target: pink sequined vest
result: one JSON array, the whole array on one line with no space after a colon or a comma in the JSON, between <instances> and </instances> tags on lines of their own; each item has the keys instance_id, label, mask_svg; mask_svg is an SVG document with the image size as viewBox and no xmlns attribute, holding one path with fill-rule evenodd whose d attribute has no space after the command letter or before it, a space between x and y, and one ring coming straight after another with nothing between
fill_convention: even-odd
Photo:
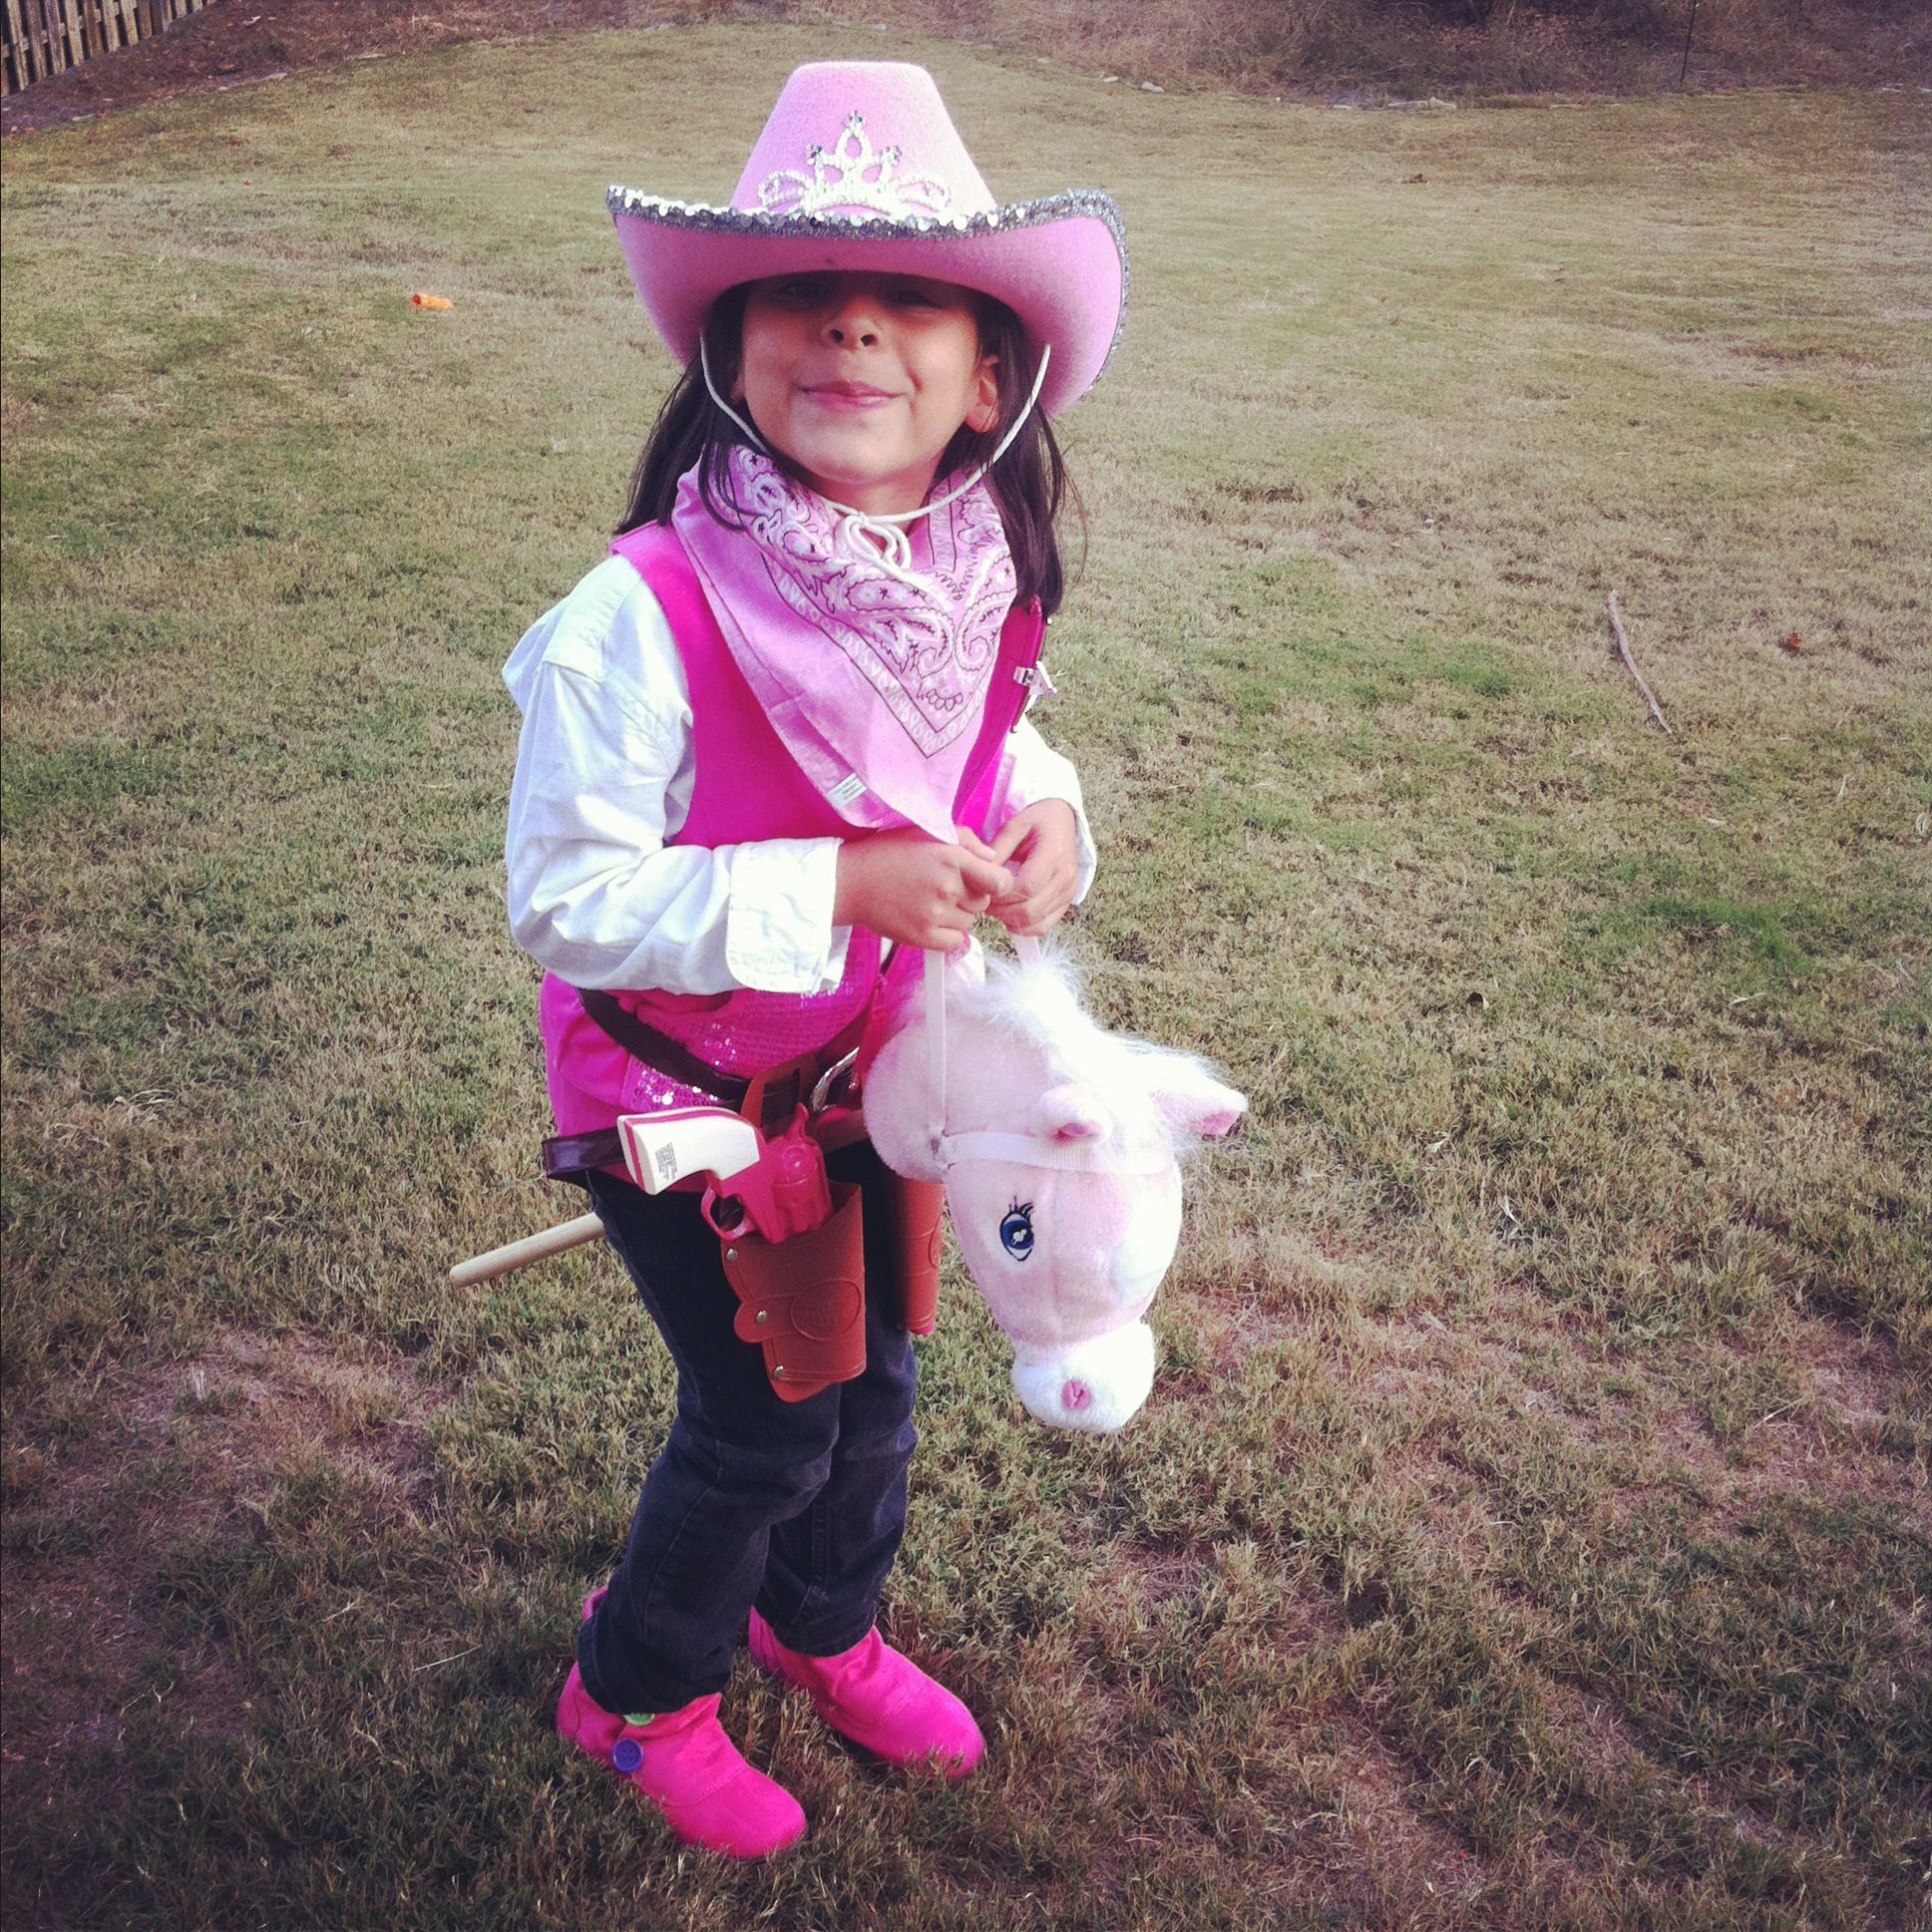
<instances>
[{"instance_id":1,"label":"pink sequined vest","mask_svg":"<svg viewBox=\"0 0 1932 1932\"><path fill-rule=\"evenodd\" d=\"M651 524L620 536L610 548L634 568L660 605L683 664L693 718L694 787L686 822L666 842L714 847L753 840L848 837L854 830L813 787L776 735L733 659L682 547L669 529ZM830 991L804 996L747 989L699 996L644 989L615 992L615 997L643 1020L727 1074L745 1076L828 1042L870 1003L880 982L880 940L868 931L853 930L843 979ZM578 1134L610 1127L618 1115L707 1102L706 1096L637 1061L587 1017L576 988L547 973L539 1000L550 1093L559 1133ZM1038 658L1044 625L1036 602L1011 611L1002 629L980 730L961 789L956 819L986 834L995 799L1003 793L1001 748L1026 705L1026 673Z\"/></svg>"}]
</instances>

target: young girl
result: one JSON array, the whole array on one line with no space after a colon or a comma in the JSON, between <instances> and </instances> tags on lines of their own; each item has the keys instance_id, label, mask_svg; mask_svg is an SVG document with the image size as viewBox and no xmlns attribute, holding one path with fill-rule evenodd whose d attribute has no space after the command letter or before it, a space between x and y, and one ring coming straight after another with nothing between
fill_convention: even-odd
<instances>
[{"instance_id":1,"label":"young girl","mask_svg":"<svg viewBox=\"0 0 1932 1932\"><path fill-rule=\"evenodd\" d=\"M904 1531L916 1374L885 1212L891 1181L864 1142L830 1155L830 1176L864 1191L863 1370L805 1395L738 1326L747 1319L694 1193L643 1194L615 1164L608 1131L620 1114L738 1099L760 1070L851 1039L879 989L883 947L956 950L984 913L1021 935L1047 932L1085 889L1094 865L1073 771L1019 718L1062 579L1053 526L1064 477L1047 419L1091 386L1118 335L1126 271L1117 210L1095 193L995 206L926 73L902 64L816 64L790 77L726 210L610 191L610 204L644 307L685 368L647 441L614 553L524 636L504 675L525 716L506 844L515 937L548 969L541 1007L558 1138L552 1171L577 1167L678 1369L676 1417L643 1486L621 1566L586 1603L557 1727L657 1804L679 1838L749 1858L790 1844L806 1827L796 1800L737 1753L716 1717L738 1639L845 1736L897 1763L934 1757L964 1775L985 1748L966 1707L880 1638L875 1608Z\"/></svg>"}]
</instances>

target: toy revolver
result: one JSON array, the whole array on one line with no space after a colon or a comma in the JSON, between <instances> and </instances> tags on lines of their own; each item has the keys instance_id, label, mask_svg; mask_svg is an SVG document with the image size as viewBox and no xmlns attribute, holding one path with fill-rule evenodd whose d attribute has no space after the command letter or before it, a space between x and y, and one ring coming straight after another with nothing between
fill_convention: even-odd
<instances>
[{"instance_id":1,"label":"toy revolver","mask_svg":"<svg viewBox=\"0 0 1932 1932\"><path fill-rule=\"evenodd\" d=\"M865 1368L866 1244L861 1189L827 1177L825 1148L849 1145L865 1134L856 1104L830 1101L844 1062L819 1078L807 1101L801 1099L803 1063L794 1062L754 1079L741 1112L707 1105L619 1117L615 1136L626 1171L641 1191L654 1196L700 1176L705 1183L699 1210L721 1242L724 1272L739 1303L733 1333L760 1347L774 1390L784 1400L802 1400ZM883 1171L887 1227L873 1236L902 1288L902 1319L913 1334L928 1335L936 1324L945 1191ZM465 1287L601 1235L602 1222L592 1213L549 1232L492 1252L451 1271L452 1284Z\"/></svg>"},{"instance_id":2,"label":"toy revolver","mask_svg":"<svg viewBox=\"0 0 1932 1932\"><path fill-rule=\"evenodd\" d=\"M740 1306L733 1327L740 1339L760 1346L774 1390L782 1399L800 1400L861 1372L865 1364L865 1260L860 1189L828 1180L823 1149L811 1133L808 1111L801 1105L784 1133L769 1138L742 1115L708 1106L624 1117L618 1123L627 1170L643 1191L654 1194L689 1176L702 1174L706 1182L700 1210L721 1241L724 1270Z\"/></svg>"}]
</instances>

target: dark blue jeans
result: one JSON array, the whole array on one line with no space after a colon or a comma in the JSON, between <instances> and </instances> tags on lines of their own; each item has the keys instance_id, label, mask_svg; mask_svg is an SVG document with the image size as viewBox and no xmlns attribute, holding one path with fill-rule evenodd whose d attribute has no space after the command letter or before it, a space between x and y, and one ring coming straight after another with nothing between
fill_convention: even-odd
<instances>
[{"instance_id":1,"label":"dark blue jeans","mask_svg":"<svg viewBox=\"0 0 1932 1932\"><path fill-rule=\"evenodd\" d=\"M860 1183L866 1194L867 1365L861 1376L798 1402L782 1402L772 1390L760 1349L732 1333L738 1304L722 1269L718 1239L701 1219L695 1194L645 1195L626 1180L589 1175L591 1200L673 1358L678 1376L676 1408L665 1446L645 1478L624 1556L595 1615L579 1629L578 1656L585 1691L605 1711L663 1713L723 1687L753 1603L787 1647L809 1655L833 1656L864 1638L904 1532L917 1372L876 1190L885 1172L868 1143L829 1157L832 1178Z\"/></svg>"}]
</instances>

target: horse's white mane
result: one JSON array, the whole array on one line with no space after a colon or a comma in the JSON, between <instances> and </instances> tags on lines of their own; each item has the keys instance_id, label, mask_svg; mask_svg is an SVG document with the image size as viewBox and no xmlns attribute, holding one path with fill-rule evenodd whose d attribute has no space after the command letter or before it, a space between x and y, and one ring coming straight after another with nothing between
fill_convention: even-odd
<instances>
[{"instance_id":1,"label":"horse's white mane","mask_svg":"<svg viewBox=\"0 0 1932 1932\"><path fill-rule=\"evenodd\" d=\"M1088 1013L1082 1001L1080 974L1063 955L1047 953L1032 961L1010 964L995 958L985 959L983 981L957 974L948 980L949 1020L963 1027L985 1026L1013 1038L1042 1055L1050 1078L1092 1087L1111 1105L1142 1103L1178 1153L1193 1148L1193 1136L1176 1129L1151 1100L1152 1077L1158 1060L1206 1065L1195 1056L1103 1028Z\"/></svg>"},{"instance_id":2,"label":"horse's white mane","mask_svg":"<svg viewBox=\"0 0 1932 1932\"><path fill-rule=\"evenodd\" d=\"M984 978L976 980L961 973L948 979L948 1004L965 1024L984 1024L1011 1033L1046 1052L1058 1070L1071 1077L1077 1070L1068 1060L1097 1039L1109 1038L1084 1009L1078 972L1064 956L1044 954L1032 962L1009 963L993 957L984 960Z\"/></svg>"}]
</instances>

